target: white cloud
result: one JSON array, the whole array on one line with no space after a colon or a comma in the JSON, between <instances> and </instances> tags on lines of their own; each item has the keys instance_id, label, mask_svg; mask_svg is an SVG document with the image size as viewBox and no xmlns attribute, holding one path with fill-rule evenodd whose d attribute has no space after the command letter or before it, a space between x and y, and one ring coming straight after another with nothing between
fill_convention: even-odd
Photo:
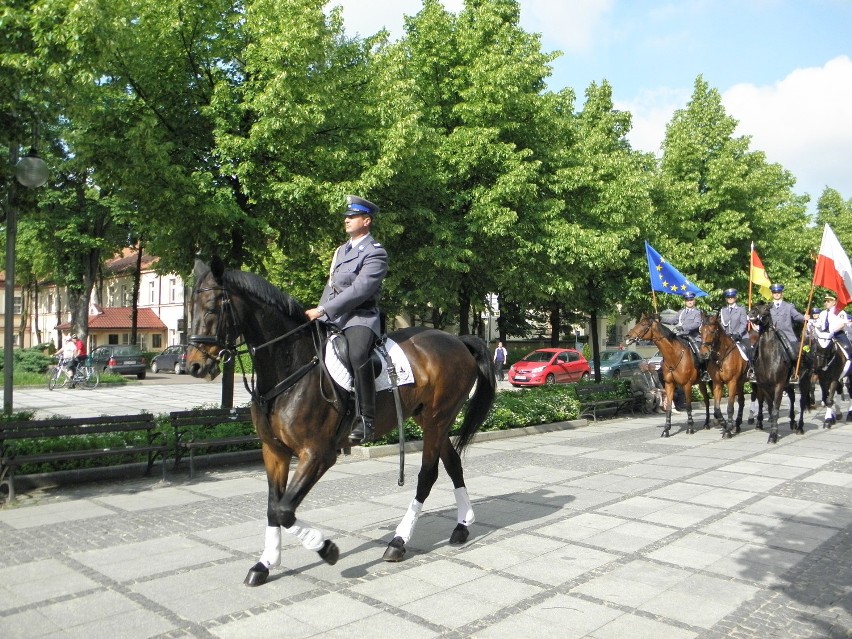
<instances>
[{"instance_id":1,"label":"white cloud","mask_svg":"<svg viewBox=\"0 0 852 639\"><path fill-rule=\"evenodd\" d=\"M846 55L831 60L821 67L797 69L777 83L765 87L739 83L722 94L727 113L739 121L738 134L751 136L751 149L765 151L768 161L780 163L797 177L796 192L809 193L814 203L826 186L837 189L846 200L852 197L852 60Z\"/></svg>"},{"instance_id":2,"label":"white cloud","mask_svg":"<svg viewBox=\"0 0 852 639\"><path fill-rule=\"evenodd\" d=\"M343 11L343 18L346 32L353 36L358 35L365 37L375 34L382 28L387 28L391 35L391 39L399 39L403 34L404 16L411 16L417 14L422 8L422 0L332 0L325 5L326 11L335 6L341 6ZM442 4L448 11L457 12L463 8L463 0L442 0Z\"/></svg>"},{"instance_id":3,"label":"white cloud","mask_svg":"<svg viewBox=\"0 0 852 639\"><path fill-rule=\"evenodd\" d=\"M665 137L666 127L671 120L676 109L684 108L691 96L691 89L674 89L666 87L660 87L653 90L643 90L635 99L628 101L620 101L614 100L614 107L619 110L628 111L632 114L632 128L628 136L630 142L633 148L660 156L662 143Z\"/></svg>"},{"instance_id":4,"label":"white cloud","mask_svg":"<svg viewBox=\"0 0 852 639\"><path fill-rule=\"evenodd\" d=\"M604 25L604 20L614 5L614 0L522 0L521 5L521 25L525 30L546 35L547 39L559 49L567 53L587 53L591 51L596 39Z\"/></svg>"}]
</instances>

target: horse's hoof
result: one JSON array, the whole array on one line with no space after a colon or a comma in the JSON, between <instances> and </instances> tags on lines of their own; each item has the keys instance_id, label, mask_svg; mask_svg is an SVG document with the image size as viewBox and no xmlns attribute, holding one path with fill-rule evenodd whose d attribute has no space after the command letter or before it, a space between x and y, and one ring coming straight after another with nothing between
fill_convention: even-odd
<instances>
[{"instance_id":1,"label":"horse's hoof","mask_svg":"<svg viewBox=\"0 0 852 639\"><path fill-rule=\"evenodd\" d=\"M748 424L750 425L755 423L755 418L751 417L749 417L747 421Z\"/></svg>"},{"instance_id":2,"label":"horse's hoof","mask_svg":"<svg viewBox=\"0 0 852 639\"><path fill-rule=\"evenodd\" d=\"M391 540L383 556L383 560L389 562L399 562L403 560L406 551L404 542L401 537L396 536Z\"/></svg>"},{"instance_id":3,"label":"horse's hoof","mask_svg":"<svg viewBox=\"0 0 852 639\"><path fill-rule=\"evenodd\" d=\"M268 568L262 563L258 561L249 571L244 581L245 586L254 587L262 585L267 581L269 574Z\"/></svg>"},{"instance_id":4,"label":"horse's hoof","mask_svg":"<svg viewBox=\"0 0 852 639\"><path fill-rule=\"evenodd\" d=\"M722 438L725 439L730 439L732 438L732 434L728 431L724 431L722 434Z\"/></svg>"},{"instance_id":5,"label":"horse's hoof","mask_svg":"<svg viewBox=\"0 0 852 639\"><path fill-rule=\"evenodd\" d=\"M826 429L831 429L833 424L832 423L832 422L827 421L823 424L823 428Z\"/></svg>"},{"instance_id":6,"label":"horse's hoof","mask_svg":"<svg viewBox=\"0 0 852 639\"><path fill-rule=\"evenodd\" d=\"M777 444L778 440L778 435L775 433L771 433L768 438L768 443L775 444Z\"/></svg>"},{"instance_id":7,"label":"horse's hoof","mask_svg":"<svg viewBox=\"0 0 852 639\"><path fill-rule=\"evenodd\" d=\"M690 435L694 435L696 431L692 428L688 428L686 431L686 433Z\"/></svg>"},{"instance_id":8,"label":"horse's hoof","mask_svg":"<svg viewBox=\"0 0 852 639\"><path fill-rule=\"evenodd\" d=\"M711 428L712 427L708 424L705 424L704 427L705 430L710 430ZM721 426L722 425L718 424L715 426L721 428Z\"/></svg>"},{"instance_id":9,"label":"horse's hoof","mask_svg":"<svg viewBox=\"0 0 852 639\"><path fill-rule=\"evenodd\" d=\"M737 425L734 430L734 434L738 434L741 433L741 427L738 425Z\"/></svg>"},{"instance_id":10,"label":"horse's hoof","mask_svg":"<svg viewBox=\"0 0 852 639\"><path fill-rule=\"evenodd\" d=\"M450 545L459 545L464 544L467 540L469 536L469 531L467 527L463 524L459 523L453 531L449 541Z\"/></svg>"},{"instance_id":11,"label":"horse's hoof","mask_svg":"<svg viewBox=\"0 0 852 639\"><path fill-rule=\"evenodd\" d=\"M764 429L762 424L758 424L755 426L755 430L758 430L763 431Z\"/></svg>"},{"instance_id":12,"label":"horse's hoof","mask_svg":"<svg viewBox=\"0 0 852 639\"><path fill-rule=\"evenodd\" d=\"M664 430L661 434L661 437L666 438L670 437L669 436L669 432L668 430Z\"/></svg>"},{"instance_id":13,"label":"horse's hoof","mask_svg":"<svg viewBox=\"0 0 852 639\"><path fill-rule=\"evenodd\" d=\"M337 561L339 557L339 548L331 540L325 540L322 548L318 552L319 556L329 565L334 565Z\"/></svg>"}]
</instances>

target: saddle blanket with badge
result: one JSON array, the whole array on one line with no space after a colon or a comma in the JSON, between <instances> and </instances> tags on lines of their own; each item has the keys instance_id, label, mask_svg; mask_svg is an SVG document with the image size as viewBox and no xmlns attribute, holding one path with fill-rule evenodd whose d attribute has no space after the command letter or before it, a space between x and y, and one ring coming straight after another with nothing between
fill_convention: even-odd
<instances>
[{"instance_id":1,"label":"saddle blanket with badge","mask_svg":"<svg viewBox=\"0 0 852 639\"><path fill-rule=\"evenodd\" d=\"M333 335L326 346L324 359L326 367L336 383L346 390L353 390L353 379L347 368L340 360L332 344L334 339L341 339L343 336ZM407 357L401 347L388 337L385 341L385 347L396 370L397 376L397 386L401 386L414 383L414 377ZM387 363L382 355L378 354L381 365L381 371L376 380L376 392L392 388L388 372Z\"/></svg>"}]
</instances>

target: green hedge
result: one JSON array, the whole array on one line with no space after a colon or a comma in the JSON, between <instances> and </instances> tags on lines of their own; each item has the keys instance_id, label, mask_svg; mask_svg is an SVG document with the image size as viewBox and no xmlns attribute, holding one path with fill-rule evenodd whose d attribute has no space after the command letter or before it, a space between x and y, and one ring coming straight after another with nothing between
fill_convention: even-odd
<instances>
[{"instance_id":1,"label":"green hedge","mask_svg":"<svg viewBox=\"0 0 852 639\"><path fill-rule=\"evenodd\" d=\"M580 403L576 395L577 384L553 385L497 393L493 409L480 431L498 431L576 419L580 410ZM147 441L145 433L124 433L69 436L45 439L23 440L15 442L15 448L20 454L144 445ZM118 454L114 456L85 460L74 460L22 466L17 472L24 474L97 467L147 461L147 454ZM206 429L206 438L218 438L251 434L254 430L252 422L226 422ZM158 427L170 449L174 450L174 432L167 414L157 416ZM599 399L631 396L629 380L617 380L617 392L593 394L588 399ZM406 442L422 440L422 429L410 418L404 424ZM398 428L377 441L364 445L373 446L398 443ZM253 450L259 447L259 442L223 447L217 447L217 451ZM0 419L32 419L32 413L21 412ZM463 411L451 428L451 434L458 434L463 418ZM589 382L581 385L595 387L594 383ZM212 407L200 406L197 410Z\"/></svg>"}]
</instances>

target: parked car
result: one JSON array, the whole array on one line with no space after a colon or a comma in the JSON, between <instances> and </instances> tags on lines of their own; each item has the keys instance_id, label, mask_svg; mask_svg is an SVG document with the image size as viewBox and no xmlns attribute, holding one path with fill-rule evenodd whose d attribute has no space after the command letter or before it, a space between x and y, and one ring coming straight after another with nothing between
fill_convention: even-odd
<instances>
[{"instance_id":1,"label":"parked car","mask_svg":"<svg viewBox=\"0 0 852 639\"><path fill-rule=\"evenodd\" d=\"M639 372L639 367L643 359L638 352L629 350L605 350L600 353L600 372L602 377L618 378L624 376L630 376Z\"/></svg>"},{"instance_id":2,"label":"parked car","mask_svg":"<svg viewBox=\"0 0 852 639\"><path fill-rule=\"evenodd\" d=\"M187 345L172 345L167 348L157 355L152 358L151 367L151 371L156 374L161 371L172 371L176 374L182 374L186 372L186 367Z\"/></svg>"},{"instance_id":3,"label":"parked car","mask_svg":"<svg viewBox=\"0 0 852 639\"><path fill-rule=\"evenodd\" d=\"M662 356L658 350L653 356L648 359L649 367L653 370L660 370L662 363Z\"/></svg>"},{"instance_id":4,"label":"parked car","mask_svg":"<svg viewBox=\"0 0 852 639\"><path fill-rule=\"evenodd\" d=\"M509 382L514 386L536 386L544 384L575 382L581 380L587 380L590 375L590 368L588 362L580 352L572 349L547 348L537 350L528 354L509 368Z\"/></svg>"},{"instance_id":5,"label":"parked car","mask_svg":"<svg viewBox=\"0 0 852 639\"><path fill-rule=\"evenodd\" d=\"M147 362L139 347L130 345L103 345L94 349L91 353L93 364L99 372L105 372L122 375L135 375L139 379L145 379L146 375Z\"/></svg>"}]
</instances>

